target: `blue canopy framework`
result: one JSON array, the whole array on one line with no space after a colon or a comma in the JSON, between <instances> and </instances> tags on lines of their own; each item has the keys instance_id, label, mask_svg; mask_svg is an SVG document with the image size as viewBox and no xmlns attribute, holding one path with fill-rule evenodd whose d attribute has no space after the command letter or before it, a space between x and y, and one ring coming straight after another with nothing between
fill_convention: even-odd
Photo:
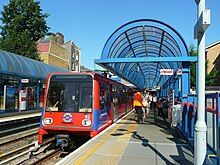
<instances>
[{"instance_id":1,"label":"blue canopy framework","mask_svg":"<svg viewBox=\"0 0 220 165\"><path fill-rule=\"evenodd\" d=\"M105 44L101 55L101 59L96 59L95 62L97 64L140 88L147 87L152 89L157 87L170 86L169 81L174 87L178 83L173 79L177 78L176 73L178 69L182 69L182 79L185 83L183 91L185 90L184 94L189 92L189 62L196 62L198 58L194 57L190 57L188 51L187 46L180 34L176 30L170 26L160 21L155 20L151 19L141 19L126 23L113 32ZM160 76L160 69L174 69L174 76Z\"/></svg>"},{"instance_id":2,"label":"blue canopy framework","mask_svg":"<svg viewBox=\"0 0 220 165\"><path fill-rule=\"evenodd\" d=\"M67 72L68 70L55 66L49 65L42 62L27 58L23 56L16 55L16 54L0 50L0 73L10 74L13 75L17 75L22 77L26 77L42 79L46 79L47 74L55 72Z\"/></svg>"},{"instance_id":3,"label":"blue canopy framework","mask_svg":"<svg viewBox=\"0 0 220 165\"><path fill-rule=\"evenodd\" d=\"M0 101L2 100L1 99L5 99L2 94L7 95L7 93L5 89L4 91L4 86L13 86L13 88L16 88L16 93L17 95L20 90L22 90L24 86L33 88L32 92L35 91L36 100L35 98L34 101L36 104L34 108L32 106L31 108L27 107L26 105L27 110L28 109L40 108L40 95L41 95L40 91L43 86L42 84L46 81L47 74L55 72L68 72L68 70L59 67L46 64L42 62L27 58L23 56L16 55L16 54L0 50L0 78L2 78L4 74L4 80L0 79ZM30 80L30 84L29 82L24 85L21 81L21 80L25 78ZM14 108L15 111L18 110L15 106L14 107L10 107L10 111ZM4 107L4 112L8 110ZM15 98L15 102L17 101ZM3 110L1 109L0 109L2 112Z\"/></svg>"}]
</instances>

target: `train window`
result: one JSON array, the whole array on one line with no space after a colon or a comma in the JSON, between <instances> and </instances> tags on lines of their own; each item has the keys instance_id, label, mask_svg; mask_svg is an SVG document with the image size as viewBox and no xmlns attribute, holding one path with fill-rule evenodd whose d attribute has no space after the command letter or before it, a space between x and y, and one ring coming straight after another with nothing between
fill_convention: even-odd
<instances>
[{"instance_id":1,"label":"train window","mask_svg":"<svg viewBox=\"0 0 220 165\"><path fill-rule=\"evenodd\" d=\"M87 81L89 80L83 81L75 81L77 79L69 79L71 78L66 79L66 75L63 79L62 77L58 77L60 79L54 79L50 82L47 97L46 107L46 111L52 111L79 112L92 112L92 99L93 101L92 92L92 81ZM83 78L81 77L80 76L80 80ZM61 78L62 78L62 82L61 79Z\"/></svg>"},{"instance_id":2,"label":"train window","mask_svg":"<svg viewBox=\"0 0 220 165\"><path fill-rule=\"evenodd\" d=\"M106 108L109 109L110 109L111 105L111 97L112 99L111 94L111 86L109 84L102 82L100 84L100 108L101 110Z\"/></svg>"}]
</instances>

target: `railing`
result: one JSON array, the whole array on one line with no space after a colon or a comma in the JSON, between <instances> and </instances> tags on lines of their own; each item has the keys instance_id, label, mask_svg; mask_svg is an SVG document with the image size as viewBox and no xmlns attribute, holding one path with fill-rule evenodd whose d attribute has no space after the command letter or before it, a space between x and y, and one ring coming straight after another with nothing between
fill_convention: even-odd
<instances>
[{"instance_id":1,"label":"railing","mask_svg":"<svg viewBox=\"0 0 220 165\"><path fill-rule=\"evenodd\" d=\"M209 164L216 164L220 165L220 136L219 131L220 133L220 94L218 93L209 93L211 94L206 94L205 98L206 112L207 135L207 156L206 163ZM195 124L197 116L197 96L195 95L189 95L183 99L183 107L182 122L179 127L183 134L189 141L192 145L193 147L194 141L194 132Z\"/></svg>"}]
</instances>

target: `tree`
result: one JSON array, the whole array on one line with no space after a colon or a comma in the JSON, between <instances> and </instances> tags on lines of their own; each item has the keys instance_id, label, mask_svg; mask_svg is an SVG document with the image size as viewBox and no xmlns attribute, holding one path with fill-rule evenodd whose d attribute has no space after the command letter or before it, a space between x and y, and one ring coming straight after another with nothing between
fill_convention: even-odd
<instances>
[{"instance_id":1,"label":"tree","mask_svg":"<svg viewBox=\"0 0 220 165\"><path fill-rule=\"evenodd\" d=\"M190 63L190 77L191 85L192 87L196 87L196 63ZM197 56L197 53L195 49L195 45L191 44L189 47L189 55L192 56Z\"/></svg>"},{"instance_id":2,"label":"tree","mask_svg":"<svg viewBox=\"0 0 220 165\"><path fill-rule=\"evenodd\" d=\"M1 12L2 16L1 20L3 25L4 26L0 27L1 31L0 45L0 49L11 52L28 57L33 59L40 60L37 53L36 44L37 41L45 36L49 29L46 24L46 20L45 19L49 16L46 14L42 14L42 11L40 7L40 3L33 0L10 0L9 4L3 7L3 11Z\"/></svg>"},{"instance_id":3,"label":"tree","mask_svg":"<svg viewBox=\"0 0 220 165\"><path fill-rule=\"evenodd\" d=\"M209 61L207 60L206 59L205 68L206 68L205 75L206 79L205 77L205 84L206 86L210 86L214 85L216 78L217 80L218 71L214 68L213 67L212 71L208 74L207 70ZM190 63L190 77L191 85L192 87L196 87L196 64L194 63ZM197 51L195 49L195 45L191 44L189 47L189 52L190 56L197 56Z\"/></svg>"},{"instance_id":4,"label":"tree","mask_svg":"<svg viewBox=\"0 0 220 165\"><path fill-rule=\"evenodd\" d=\"M206 80L205 84L206 86L210 86L214 85L214 84L217 79L218 72L215 67L213 68L209 74L208 74L207 70L209 61L207 59L206 64Z\"/></svg>"}]
</instances>

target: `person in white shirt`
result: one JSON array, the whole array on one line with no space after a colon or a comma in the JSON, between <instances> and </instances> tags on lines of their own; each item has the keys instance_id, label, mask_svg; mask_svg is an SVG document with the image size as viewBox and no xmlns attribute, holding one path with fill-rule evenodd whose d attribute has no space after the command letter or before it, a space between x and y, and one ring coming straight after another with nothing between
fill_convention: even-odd
<instances>
[{"instance_id":1,"label":"person in white shirt","mask_svg":"<svg viewBox=\"0 0 220 165\"><path fill-rule=\"evenodd\" d=\"M149 112L150 105L149 96L149 91L148 93L146 88L143 89L142 102L143 109L144 115L143 116L145 119L147 114L148 116Z\"/></svg>"},{"instance_id":2,"label":"person in white shirt","mask_svg":"<svg viewBox=\"0 0 220 165\"><path fill-rule=\"evenodd\" d=\"M156 93L153 93L151 103L151 108L154 112L156 107L157 98L155 94Z\"/></svg>"}]
</instances>

